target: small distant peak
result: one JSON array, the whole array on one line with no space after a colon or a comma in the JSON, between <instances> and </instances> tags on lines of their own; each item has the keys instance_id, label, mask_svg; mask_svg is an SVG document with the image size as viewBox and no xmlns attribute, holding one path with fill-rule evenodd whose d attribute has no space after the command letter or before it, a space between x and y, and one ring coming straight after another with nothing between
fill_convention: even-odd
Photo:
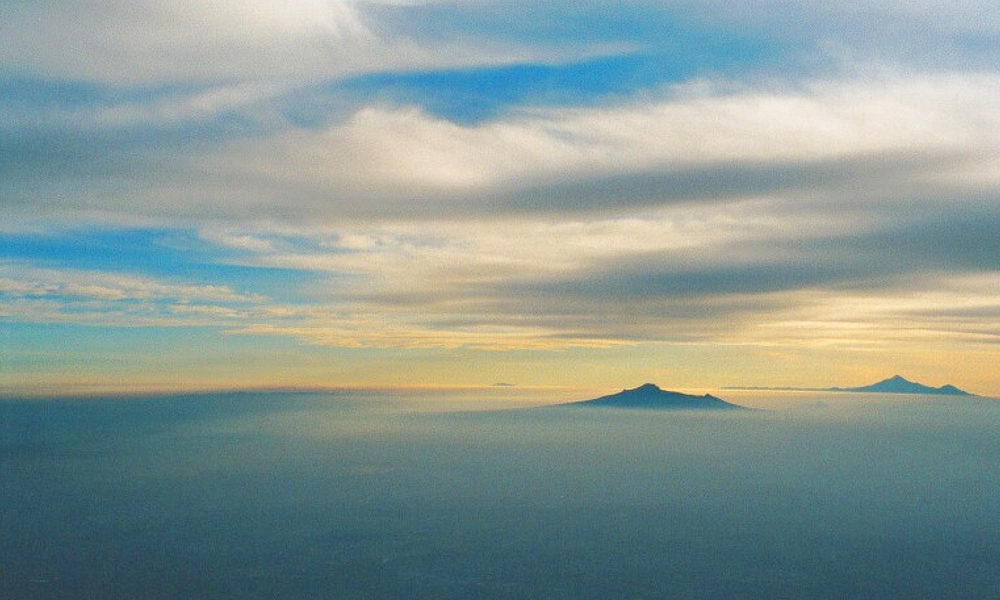
<instances>
[{"instance_id":1,"label":"small distant peak","mask_svg":"<svg viewBox=\"0 0 1000 600\"><path fill-rule=\"evenodd\" d=\"M892 382L901 382L910 383L908 380L901 376L897 374L898 375L894 375L885 381Z\"/></svg>"},{"instance_id":2,"label":"small distant peak","mask_svg":"<svg viewBox=\"0 0 1000 600\"><path fill-rule=\"evenodd\" d=\"M659 387L655 384L651 383L646 383L634 389L638 391L652 392L653 391L661 391Z\"/></svg>"},{"instance_id":3,"label":"small distant peak","mask_svg":"<svg viewBox=\"0 0 1000 600\"><path fill-rule=\"evenodd\" d=\"M976 396L975 395L960 389L955 386L950 384L946 384L937 389L940 391L938 392L949 395L972 396Z\"/></svg>"}]
</instances>

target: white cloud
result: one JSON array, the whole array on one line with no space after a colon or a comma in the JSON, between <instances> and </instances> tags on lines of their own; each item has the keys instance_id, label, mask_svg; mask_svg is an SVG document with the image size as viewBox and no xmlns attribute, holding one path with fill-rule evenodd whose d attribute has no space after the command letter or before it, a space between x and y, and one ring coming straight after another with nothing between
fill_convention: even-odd
<instances>
[{"instance_id":1,"label":"white cloud","mask_svg":"<svg viewBox=\"0 0 1000 600\"><path fill-rule=\"evenodd\" d=\"M73 298L87 300L156 300L175 299L185 301L230 302L251 302L257 299L254 295L238 293L226 286L181 284L165 282L150 278L97 271L86 271L35 267L25 263L9 261L0 264L0 295L24 298Z\"/></svg>"},{"instance_id":2,"label":"white cloud","mask_svg":"<svg viewBox=\"0 0 1000 600\"><path fill-rule=\"evenodd\" d=\"M225 143L163 149L133 165L129 156L96 168L45 169L45 177L12 173L0 186L8 202L10 219L59 218L128 222L151 218L185 220L212 217L223 223L261 221L306 224L491 217L508 214L552 214L594 211L618 214L681 202L739 202L764 197L797 212L804 201L838 210L868 210L885 215L919 209L922 202L980 203L983 195L1000 193L997 165L1000 154L1000 75L976 74L882 76L876 79L823 79L792 86L734 88L703 83L673 87L660 99L609 106L526 111L474 125L459 125L412 108L370 107L319 130L293 129ZM204 102L207 111L268 90L224 92L225 100Z\"/></svg>"},{"instance_id":3,"label":"white cloud","mask_svg":"<svg viewBox=\"0 0 1000 600\"><path fill-rule=\"evenodd\" d=\"M236 3L220 0L195 1L183 0L166 3L135 2L120 0L85 0L81 2L57 2L17 3L4 11L0 32L8 42L3 56L7 63L69 78L90 78L120 81L159 81L202 75L220 75L249 69L255 58L263 68L270 63L289 61L295 54L307 52L310 45L319 46L311 58L321 57L324 40L354 40L359 44L371 36L357 14L353 3L336 0L258 0Z\"/></svg>"},{"instance_id":4,"label":"white cloud","mask_svg":"<svg viewBox=\"0 0 1000 600\"><path fill-rule=\"evenodd\" d=\"M680 86L663 100L609 107L533 111L468 127L430 116L415 109L364 108L347 121L320 131L294 130L268 138L229 143L223 150L185 159L220 182L185 185L182 192L221 214L241 215L248 211L292 219L299 217L443 216L509 211L613 207L637 201L614 193L632 193L626 178L620 191L601 188L606 198L588 198L588 182L599 178L659 176L665 181L646 190L641 205L673 202L670 175L703 169L754 169L773 179L770 184L776 191L789 184L798 197L858 195L858 179L863 176L866 195L901 200L915 194L998 188L992 167L1000 147L1000 77L990 74L892 77L876 81L821 80L786 89L719 90L711 86ZM683 199L716 198L716 181L707 175L686 185ZM733 183L726 194L736 200L759 193L753 180ZM169 204L179 203L170 187L157 190ZM785 171L766 171L772 165Z\"/></svg>"},{"instance_id":5,"label":"white cloud","mask_svg":"<svg viewBox=\"0 0 1000 600\"><path fill-rule=\"evenodd\" d=\"M385 29L365 8L374 5L402 6L434 3L385 0L185 0L154 2L146 0L41 0L37 2L15 2L0 6L0 38L6 40L0 53L0 66L19 72L37 73L49 77L137 85L193 81L268 81L273 83L341 77L362 72L496 63L573 56L595 51L584 44L574 48L555 48L543 43L517 45L467 37L419 40Z\"/></svg>"},{"instance_id":6,"label":"white cloud","mask_svg":"<svg viewBox=\"0 0 1000 600\"><path fill-rule=\"evenodd\" d=\"M1000 315L1000 276L996 273L985 272L973 274L927 276L915 289L854 291L808 291L791 293L794 308L768 319L762 319L747 332L750 341L781 346L823 346L879 349L906 344L910 346L952 344L993 348L1000 342L1000 327L995 325Z\"/></svg>"}]
</instances>

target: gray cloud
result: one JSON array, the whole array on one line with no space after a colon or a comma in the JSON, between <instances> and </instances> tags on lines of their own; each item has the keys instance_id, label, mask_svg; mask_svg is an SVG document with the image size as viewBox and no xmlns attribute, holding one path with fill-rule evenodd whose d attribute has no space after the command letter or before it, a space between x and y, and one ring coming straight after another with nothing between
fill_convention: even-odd
<instances>
[{"instance_id":1,"label":"gray cloud","mask_svg":"<svg viewBox=\"0 0 1000 600\"><path fill-rule=\"evenodd\" d=\"M989 336L991 330L973 319L996 312L996 301L992 291L1000 266L992 249L1000 246L995 224L1000 210L987 209L975 214L938 213L870 225L866 229L839 233L790 231L769 239L758 234L742 239L652 251L608 249L603 255L579 256L578 267L540 268L553 257L541 255L535 268L479 270L474 262L443 265L451 254L439 255L428 284L420 261L412 263L413 281L396 281L399 286L337 296L362 312L416 320L420 328L445 338L456 333L487 339L491 332L529 332L534 344L559 347L559 341L579 340L632 343L651 342L683 343L769 341L766 336L779 323L808 319L810 327L790 325L781 335L807 337L825 321L852 321L858 328L854 335L903 339L918 332L939 331L942 336ZM469 247L470 261L483 248ZM518 240L531 247L532 239Z\"/></svg>"},{"instance_id":2,"label":"gray cloud","mask_svg":"<svg viewBox=\"0 0 1000 600\"><path fill-rule=\"evenodd\" d=\"M788 299L760 296L743 296L687 298L675 297L638 298L626 295L619 298L587 296L564 293L555 300L552 295L524 293L520 290L512 290L510 294L473 303L473 310L463 317L434 318L429 321L432 326L444 330L471 330L484 327L503 328L521 328L546 332L543 336L551 341L579 339L602 340L633 343L650 342L698 342L725 339L764 316L777 314L794 306Z\"/></svg>"},{"instance_id":3,"label":"gray cloud","mask_svg":"<svg viewBox=\"0 0 1000 600\"><path fill-rule=\"evenodd\" d=\"M598 262L568 277L526 281L512 288L508 281L501 285L513 294L539 295L553 299L582 298L612 302L625 299L674 298L708 298L732 295L760 295L817 288L887 290L897 287L933 288L942 273L1000 272L1000 205L983 210L925 215L909 222L883 224L880 228L865 232L788 238L769 241L754 239L696 251L671 251L639 254Z\"/></svg>"},{"instance_id":4,"label":"gray cloud","mask_svg":"<svg viewBox=\"0 0 1000 600\"><path fill-rule=\"evenodd\" d=\"M407 108L367 108L317 130L295 128L256 106L259 94L205 92L174 99L157 108L118 107L84 114L84 123L56 131L8 127L2 190L9 206L50 213L92 209L107 215L242 219L248 216L293 220L462 218L518 214L609 212L655 207L681 202L731 202L760 197L784 200L790 212L803 203L883 205L887 210L907 210L906 204L954 197L956 203L979 203L984 195L999 193L996 176L1000 80L993 76L969 75L813 82L805 89L723 91L683 85L656 101L605 107L535 111L466 127ZM153 200L136 204L136 196Z\"/></svg>"},{"instance_id":5,"label":"gray cloud","mask_svg":"<svg viewBox=\"0 0 1000 600\"><path fill-rule=\"evenodd\" d=\"M690 168L666 167L660 171L597 177L581 176L574 181L554 182L536 186L512 184L513 189L505 194L465 203L473 211L494 211L502 213L513 213L612 211L628 207L639 208L691 202L729 202L781 194L809 196L819 195L854 196L860 200L889 193L893 195L927 196L933 194L926 184L913 183L923 174L962 165L972 157L960 153L883 152L859 156L794 161L782 160L770 162L756 161L716 163Z\"/></svg>"}]
</instances>

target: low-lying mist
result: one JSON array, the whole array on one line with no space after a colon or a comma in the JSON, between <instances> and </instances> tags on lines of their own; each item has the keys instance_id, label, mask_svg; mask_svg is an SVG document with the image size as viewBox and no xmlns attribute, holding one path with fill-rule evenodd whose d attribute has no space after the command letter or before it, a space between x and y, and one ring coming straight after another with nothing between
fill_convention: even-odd
<instances>
[{"instance_id":1,"label":"low-lying mist","mask_svg":"<svg viewBox=\"0 0 1000 600\"><path fill-rule=\"evenodd\" d=\"M423 398L305 393L262 393L105 400L0 403L1 547L0 596L7 598L284 598L288 599L535 598L1000 598L1000 529L996 498L1000 497L1000 407L985 399L853 398L820 393L770 402L799 409L721 412L643 411L570 408L463 410ZM726 396L737 404L768 405L767 393Z\"/></svg>"}]
</instances>

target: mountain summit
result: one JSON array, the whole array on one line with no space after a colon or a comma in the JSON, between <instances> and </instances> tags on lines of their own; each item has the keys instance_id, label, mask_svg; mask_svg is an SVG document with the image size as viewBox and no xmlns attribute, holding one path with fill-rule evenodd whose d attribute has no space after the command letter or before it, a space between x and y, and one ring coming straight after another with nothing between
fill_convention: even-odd
<instances>
[{"instance_id":1,"label":"mountain summit","mask_svg":"<svg viewBox=\"0 0 1000 600\"><path fill-rule=\"evenodd\" d=\"M616 408L674 410L731 409L742 409L743 407L731 404L711 395L707 394L701 396L663 390L653 383L647 383L636 388L630 389L625 389L620 392L594 399L570 403L564 406Z\"/></svg>"},{"instance_id":2,"label":"mountain summit","mask_svg":"<svg viewBox=\"0 0 1000 600\"><path fill-rule=\"evenodd\" d=\"M921 394L967 396L973 395L950 384L935 388L910 381L898 375L894 376L870 385L856 388L830 388L830 391L905 394Z\"/></svg>"}]
</instances>

